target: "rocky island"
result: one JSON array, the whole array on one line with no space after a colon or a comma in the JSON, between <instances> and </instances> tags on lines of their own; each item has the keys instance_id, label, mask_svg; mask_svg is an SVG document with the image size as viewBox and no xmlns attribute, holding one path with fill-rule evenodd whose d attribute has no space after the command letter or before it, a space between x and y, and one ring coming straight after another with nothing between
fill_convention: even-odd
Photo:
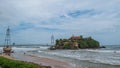
<instances>
[{"instance_id":1,"label":"rocky island","mask_svg":"<svg viewBox=\"0 0 120 68\"><path fill-rule=\"evenodd\" d=\"M50 47L49 49L51 50L60 49L80 49L93 48L100 48L100 46L99 42L91 37L83 38L83 36L73 36L75 35L71 36L70 38L66 39L57 39L55 45Z\"/></svg>"}]
</instances>

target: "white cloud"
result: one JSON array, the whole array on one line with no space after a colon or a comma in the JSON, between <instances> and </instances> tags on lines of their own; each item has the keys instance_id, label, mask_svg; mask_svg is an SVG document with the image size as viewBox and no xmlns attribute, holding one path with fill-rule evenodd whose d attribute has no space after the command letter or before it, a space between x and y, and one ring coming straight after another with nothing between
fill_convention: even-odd
<instances>
[{"instance_id":1,"label":"white cloud","mask_svg":"<svg viewBox=\"0 0 120 68\"><path fill-rule=\"evenodd\" d=\"M63 35L68 33L70 37L70 34L75 33L78 35L79 35L79 31L80 32L84 34L91 33L103 32L105 33L110 32L114 32L118 30L119 29L120 13L120 7L119 9L120 3L119 5L120 1L118 0L103 0L105 1L97 0L59 0L9 0L0 0L0 25L3 27L0 27L0 28L4 28L9 25L10 27L18 26L22 23L32 24L34 26L33 28L31 27L32 30L28 30L28 29L24 31L21 30L19 33L16 33L17 36L24 37L25 34L26 36L26 38L22 38L25 40L28 40L28 42L30 41L28 36L27 38L27 34L34 32L35 36L30 38L38 39L40 39L36 37L45 37L43 36L39 36L40 32L37 33L37 31L40 31L35 29L39 28L38 29L42 28L53 29L57 29L58 31L52 32L48 30L46 31L42 31L44 36L44 34L48 34L47 39L49 35L50 36L51 33L55 33L58 37L58 34L63 34ZM78 10L80 11L89 10L94 10L89 13L83 14L76 17L71 17L73 16L67 15L71 12L74 12ZM63 32L59 30L66 30ZM16 29L18 27L14 28ZM117 32L115 33L120 33L118 32ZM33 42L35 42L34 39ZM37 42L39 43L40 42L36 41ZM66 34L65 36L67 36ZM61 17L62 16L64 17Z\"/></svg>"}]
</instances>

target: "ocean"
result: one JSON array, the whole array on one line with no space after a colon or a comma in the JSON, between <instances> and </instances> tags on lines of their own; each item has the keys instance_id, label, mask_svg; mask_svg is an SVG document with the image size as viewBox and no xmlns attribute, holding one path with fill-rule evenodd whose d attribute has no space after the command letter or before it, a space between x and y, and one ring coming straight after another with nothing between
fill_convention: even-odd
<instances>
[{"instance_id":1,"label":"ocean","mask_svg":"<svg viewBox=\"0 0 120 68\"><path fill-rule=\"evenodd\" d=\"M36 45L32 45L32 46L27 45L25 46L14 46L13 48L14 52L19 53L26 53L31 54L36 56L45 57L51 58L58 59L69 62L73 64L75 68L81 68L79 67L88 68L120 68L120 45L109 45L105 47L107 48L97 49L87 49L71 50L48 50L49 46ZM2 47L0 47L0 52L2 51Z\"/></svg>"}]
</instances>

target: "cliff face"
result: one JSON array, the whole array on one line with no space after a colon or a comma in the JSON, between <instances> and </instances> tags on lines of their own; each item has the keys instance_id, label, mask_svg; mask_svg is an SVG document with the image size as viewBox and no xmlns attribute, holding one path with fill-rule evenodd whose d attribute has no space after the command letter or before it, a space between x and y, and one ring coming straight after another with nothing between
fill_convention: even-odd
<instances>
[{"instance_id":1,"label":"cliff face","mask_svg":"<svg viewBox=\"0 0 120 68\"><path fill-rule=\"evenodd\" d=\"M57 49L79 49L92 48L99 48L100 47L99 42L90 37L86 38L84 38L81 36L73 36L68 39L57 39L56 41L56 45L51 47L52 50L52 48Z\"/></svg>"}]
</instances>

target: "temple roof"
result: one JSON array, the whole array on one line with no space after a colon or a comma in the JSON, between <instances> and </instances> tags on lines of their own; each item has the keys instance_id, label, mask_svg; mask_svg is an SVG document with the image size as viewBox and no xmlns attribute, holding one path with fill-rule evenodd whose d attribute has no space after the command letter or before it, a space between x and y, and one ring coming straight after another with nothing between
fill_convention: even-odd
<instances>
[{"instance_id":1,"label":"temple roof","mask_svg":"<svg viewBox=\"0 0 120 68\"><path fill-rule=\"evenodd\" d=\"M80 39L80 36L72 36L71 39Z\"/></svg>"}]
</instances>

